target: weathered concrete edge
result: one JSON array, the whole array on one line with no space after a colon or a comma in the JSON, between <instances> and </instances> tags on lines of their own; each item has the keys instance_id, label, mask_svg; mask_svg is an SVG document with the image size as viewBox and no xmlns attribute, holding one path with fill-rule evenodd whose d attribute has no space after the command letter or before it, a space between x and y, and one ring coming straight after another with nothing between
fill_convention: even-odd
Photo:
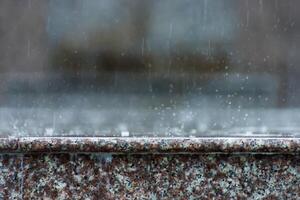
<instances>
[{"instance_id":1,"label":"weathered concrete edge","mask_svg":"<svg viewBox=\"0 0 300 200\"><path fill-rule=\"evenodd\" d=\"M43 152L48 153L63 152L74 153L78 152L95 153L121 153L125 154L136 153L275 153L300 154L300 138L234 138L230 137L214 138L203 138L173 137L168 138L150 137L22 137L20 138L0 138L0 153L35 153Z\"/></svg>"}]
</instances>

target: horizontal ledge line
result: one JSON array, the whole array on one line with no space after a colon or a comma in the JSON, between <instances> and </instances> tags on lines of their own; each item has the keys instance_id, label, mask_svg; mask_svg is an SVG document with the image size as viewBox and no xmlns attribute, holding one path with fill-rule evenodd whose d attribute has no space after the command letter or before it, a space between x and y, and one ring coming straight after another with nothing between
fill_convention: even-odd
<instances>
[{"instance_id":1,"label":"horizontal ledge line","mask_svg":"<svg viewBox=\"0 0 300 200\"><path fill-rule=\"evenodd\" d=\"M0 153L7 152L45 152L52 153L67 152L71 153L76 152L84 152L126 154L146 153L150 154L159 153L180 154L184 153L195 154L220 153L228 154L237 153L269 153L296 154L300 153L300 138L255 138L233 137L221 137L217 138L213 137L162 137L161 138L157 137L25 137L15 138L12 137L8 138L0 138Z\"/></svg>"}]
</instances>

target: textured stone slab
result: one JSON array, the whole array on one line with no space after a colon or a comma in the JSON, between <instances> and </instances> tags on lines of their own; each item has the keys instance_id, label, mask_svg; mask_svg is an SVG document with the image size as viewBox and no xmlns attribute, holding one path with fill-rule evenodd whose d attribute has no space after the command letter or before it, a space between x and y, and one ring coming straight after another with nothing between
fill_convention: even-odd
<instances>
[{"instance_id":1,"label":"textured stone slab","mask_svg":"<svg viewBox=\"0 0 300 200\"><path fill-rule=\"evenodd\" d=\"M23 155L6 155L0 154L0 199L21 199L23 192Z\"/></svg>"},{"instance_id":2,"label":"textured stone slab","mask_svg":"<svg viewBox=\"0 0 300 200\"><path fill-rule=\"evenodd\" d=\"M1 164L5 163L6 168L9 173L4 173L5 181L0 188L5 188L3 198L11 198L15 196L25 199L47 198L52 199L209 199L213 198L220 199L294 199L300 198L300 157L295 155L228 155L222 154L200 155L167 154L161 155L156 154L132 155L88 154L28 154L24 156L22 168L17 168L20 164L20 157L8 155L0 157ZM23 177L21 182L18 177Z\"/></svg>"},{"instance_id":3,"label":"textured stone slab","mask_svg":"<svg viewBox=\"0 0 300 200\"><path fill-rule=\"evenodd\" d=\"M271 153L292 154L296 154L300 153L300 138L232 138L228 137L220 138L203 138L173 137L168 138L122 137L52 137L30 137L26 138L14 138L0 139L0 152L32 153L43 152L51 153L56 152L67 152L106 153L119 153L123 154L134 153Z\"/></svg>"},{"instance_id":4,"label":"textured stone slab","mask_svg":"<svg viewBox=\"0 0 300 200\"><path fill-rule=\"evenodd\" d=\"M82 137L76 138L60 137L38 138L12 138L0 139L0 199L36 199L40 198L51 199L186 199L300 199L300 169L299 138L133 138L129 137L119 138L108 138Z\"/></svg>"}]
</instances>

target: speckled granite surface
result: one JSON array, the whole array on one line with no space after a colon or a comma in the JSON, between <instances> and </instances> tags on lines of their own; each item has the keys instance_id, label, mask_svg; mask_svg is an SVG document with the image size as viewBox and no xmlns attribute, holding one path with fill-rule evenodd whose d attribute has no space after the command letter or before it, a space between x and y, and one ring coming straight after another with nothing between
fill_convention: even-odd
<instances>
[{"instance_id":1,"label":"speckled granite surface","mask_svg":"<svg viewBox=\"0 0 300 200\"><path fill-rule=\"evenodd\" d=\"M132 153L250 153L300 153L300 138L232 138L228 137L208 138L204 137L200 138L172 137L168 138L142 137L25 137L23 138L0 138L0 152L19 153L23 153L46 152L50 153L57 152L88 152L119 153L125 154Z\"/></svg>"},{"instance_id":2,"label":"speckled granite surface","mask_svg":"<svg viewBox=\"0 0 300 200\"><path fill-rule=\"evenodd\" d=\"M227 140L208 138L180 138L160 140L156 138L143 139L125 138L83 138L40 138L28 138L24 139L2 139L0 143L1 148L0 163L0 199L151 199L296 199L300 199L300 165L299 142L297 138L283 139L246 139L231 138ZM139 146L143 144L144 148Z\"/></svg>"}]
</instances>

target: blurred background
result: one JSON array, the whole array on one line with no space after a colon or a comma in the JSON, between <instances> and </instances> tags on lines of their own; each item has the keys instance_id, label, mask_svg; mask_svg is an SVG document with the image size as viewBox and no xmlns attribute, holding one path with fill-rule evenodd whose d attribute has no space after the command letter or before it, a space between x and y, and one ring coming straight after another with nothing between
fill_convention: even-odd
<instances>
[{"instance_id":1,"label":"blurred background","mask_svg":"<svg viewBox=\"0 0 300 200\"><path fill-rule=\"evenodd\" d=\"M250 135L291 134L299 129L300 119L300 52L300 14L298 10L300 2L296 0L279 1L255 0L234 0L220 1L198 0L91 0L87 1L75 0L0 0L0 136L29 136L78 135L111 136L127 135L138 136L229 136L233 134Z\"/></svg>"}]
</instances>

